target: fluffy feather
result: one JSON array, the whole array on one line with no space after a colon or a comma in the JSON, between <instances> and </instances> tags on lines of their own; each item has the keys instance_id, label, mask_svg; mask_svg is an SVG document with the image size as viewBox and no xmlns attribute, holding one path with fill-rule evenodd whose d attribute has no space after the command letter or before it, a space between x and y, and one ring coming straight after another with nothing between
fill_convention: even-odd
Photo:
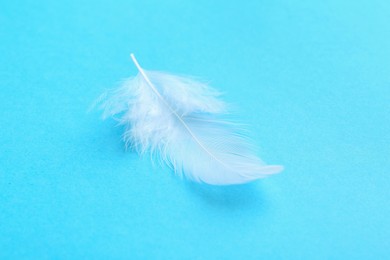
<instances>
[{"instance_id":1,"label":"fluffy feather","mask_svg":"<svg viewBox=\"0 0 390 260\"><path fill-rule=\"evenodd\" d=\"M239 184L251 181L281 171L283 166L267 166L257 157L251 144L243 133L243 129L239 125L227 121L221 118L226 109L225 103L218 99L219 93L205 84L199 82L189 78L153 71L147 71L142 69L132 53L132 58L139 71L138 75L125 81L119 89L109 92L101 102L105 117L119 115L119 123L125 126L124 141L140 153L151 152L153 158L157 158L172 167L177 175L185 177L193 181L217 185Z\"/></svg>"}]
</instances>

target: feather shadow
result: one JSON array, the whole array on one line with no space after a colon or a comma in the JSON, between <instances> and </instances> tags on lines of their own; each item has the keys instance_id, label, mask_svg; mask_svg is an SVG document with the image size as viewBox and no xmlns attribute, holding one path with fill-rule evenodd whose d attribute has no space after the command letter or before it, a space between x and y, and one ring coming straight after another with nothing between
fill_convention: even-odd
<instances>
[{"instance_id":1,"label":"feather shadow","mask_svg":"<svg viewBox=\"0 0 390 260\"><path fill-rule=\"evenodd\" d=\"M219 186L215 186L204 184L200 184L191 182L187 182L185 186L188 192L192 193L199 199L206 203L210 207L220 210L235 211L249 211L260 214L265 212L268 207L265 195L259 186L259 183L254 182L240 185Z\"/></svg>"}]
</instances>

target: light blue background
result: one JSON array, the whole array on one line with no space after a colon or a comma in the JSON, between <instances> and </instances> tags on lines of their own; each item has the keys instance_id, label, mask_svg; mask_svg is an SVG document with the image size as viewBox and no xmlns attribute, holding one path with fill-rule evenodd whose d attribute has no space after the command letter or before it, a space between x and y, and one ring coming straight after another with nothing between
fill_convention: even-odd
<instances>
[{"instance_id":1,"label":"light blue background","mask_svg":"<svg viewBox=\"0 0 390 260\"><path fill-rule=\"evenodd\" d=\"M0 259L32 258L146 258L185 259L304 258L361 259L390 258L390 162L390 0L218 1L199 0L195 1L22 1L0 0ZM200 76L211 81L237 109L236 115L250 125L264 161L285 165L286 169L282 174L247 185L224 187L191 184L174 177L170 171L152 165L147 157L142 158L130 151L125 152L120 136L122 130L112 121L101 121L99 113L87 113L88 107L105 89L115 86L120 80L137 73L128 56L133 51L145 68Z\"/></svg>"}]
</instances>

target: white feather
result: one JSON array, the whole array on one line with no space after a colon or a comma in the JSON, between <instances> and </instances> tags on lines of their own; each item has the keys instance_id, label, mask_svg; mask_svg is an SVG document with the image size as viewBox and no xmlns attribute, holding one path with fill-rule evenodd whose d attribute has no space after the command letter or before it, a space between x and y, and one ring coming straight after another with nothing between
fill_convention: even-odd
<instances>
[{"instance_id":1,"label":"white feather","mask_svg":"<svg viewBox=\"0 0 390 260\"><path fill-rule=\"evenodd\" d=\"M219 93L205 84L199 82L192 79L160 72L143 70L132 53L132 58L139 71L138 75L125 81L119 89L109 92L102 102L105 117L119 115L119 122L125 126L124 141L140 153L151 152L154 158L158 158L173 168L177 175L182 176L194 181L217 185L223 185L245 183L281 171L283 166L267 166L255 155L254 150L247 138L241 133L245 132L236 124L220 119L225 111L225 103L218 99Z\"/></svg>"}]
</instances>

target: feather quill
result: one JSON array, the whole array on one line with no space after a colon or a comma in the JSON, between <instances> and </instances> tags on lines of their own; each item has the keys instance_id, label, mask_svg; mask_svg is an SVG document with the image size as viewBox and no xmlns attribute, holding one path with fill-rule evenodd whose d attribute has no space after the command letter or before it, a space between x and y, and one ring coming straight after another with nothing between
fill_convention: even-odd
<instances>
[{"instance_id":1,"label":"feather quill","mask_svg":"<svg viewBox=\"0 0 390 260\"><path fill-rule=\"evenodd\" d=\"M219 99L219 93L205 84L189 78L155 71L144 70L139 64L133 54L130 55L139 72L137 76L126 80L120 88L109 92L100 100L104 118L119 116L118 120L125 128L123 138L127 146L129 145L141 154L148 152L155 158L171 167L176 174L196 182L202 182L215 185L241 184L261 178L281 171L284 167L276 165L267 165L255 155L254 148L245 135L240 125L224 120L223 116L226 111L226 104Z\"/></svg>"}]
</instances>

